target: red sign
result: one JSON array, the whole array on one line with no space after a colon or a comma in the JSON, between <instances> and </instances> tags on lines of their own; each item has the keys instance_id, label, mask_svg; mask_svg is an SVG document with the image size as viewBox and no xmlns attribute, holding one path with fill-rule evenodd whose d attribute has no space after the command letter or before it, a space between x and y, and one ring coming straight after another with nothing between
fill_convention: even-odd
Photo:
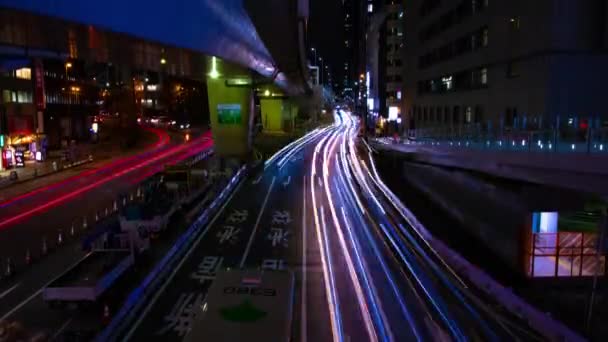
<instances>
[{"instance_id":1,"label":"red sign","mask_svg":"<svg viewBox=\"0 0 608 342\"><path fill-rule=\"evenodd\" d=\"M44 110L46 107L45 95L44 78L44 71L42 62L39 58L34 61L34 71L35 93L35 102L37 110Z\"/></svg>"},{"instance_id":2,"label":"red sign","mask_svg":"<svg viewBox=\"0 0 608 342\"><path fill-rule=\"evenodd\" d=\"M11 135L25 135L32 134L34 130L34 120L33 116L28 115L18 116L14 115L8 117L8 125L9 131Z\"/></svg>"}]
</instances>

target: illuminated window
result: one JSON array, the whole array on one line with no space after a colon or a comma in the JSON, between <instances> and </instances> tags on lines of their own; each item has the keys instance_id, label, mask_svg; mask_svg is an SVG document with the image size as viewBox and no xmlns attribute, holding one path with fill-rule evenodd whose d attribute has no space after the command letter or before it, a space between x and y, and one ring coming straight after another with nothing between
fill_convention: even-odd
<instances>
[{"instance_id":1,"label":"illuminated window","mask_svg":"<svg viewBox=\"0 0 608 342\"><path fill-rule=\"evenodd\" d=\"M486 85L487 85L488 81L487 68L482 68L481 71L481 84Z\"/></svg>"},{"instance_id":2,"label":"illuminated window","mask_svg":"<svg viewBox=\"0 0 608 342\"><path fill-rule=\"evenodd\" d=\"M402 98L402 93L399 89L399 91L397 91L397 96L396 96L398 100L401 100Z\"/></svg>"},{"instance_id":3,"label":"illuminated window","mask_svg":"<svg viewBox=\"0 0 608 342\"><path fill-rule=\"evenodd\" d=\"M512 30L519 30L520 26L520 18L518 17L513 17L509 19L510 25L510 26Z\"/></svg>"},{"instance_id":4,"label":"illuminated window","mask_svg":"<svg viewBox=\"0 0 608 342\"><path fill-rule=\"evenodd\" d=\"M16 77L16 78L30 80L31 78L31 69L29 68L20 68L22 69L17 69L15 73Z\"/></svg>"},{"instance_id":5,"label":"illuminated window","mask_svg":"<svg viewBox=\"0 0 608 342\"><path fill-rule=\"evenodd\" d=\"M371 4L368 4L368 13L372 13L373 11L373 4L369 3Z\"/></svg>"},{"instance_id":6,"label":"illuminated window","mask_svg":"<svg viewBox=\"0 0 608 342\"><path fill-rule=\"evenodd\" d=\"M487 47L488 45L488 28L484 28L482 31L482 45L483 47Z\"/></svg>"},{"instance_id":7,"label":"illuminated window","mask_svg":"<svg viewBox=\"0 0 608 342\"><path fill-rule=\"evenodd\" d=\"M12 102L11 95L11 91L9 90L4 90L3 89L2 94L3 103L8 103Z\"/></svg>"},{"instance_id":8,"label":"illuminated window","mask_svg":"<svg viewBox=\"0 0 608 342\"><path fill-rule=\"evenodd\" d=\"M158 86L154 84L150 84L146 86L147 91L148 91L152 92L157 91Z\"/></svg>"},{"instance_id":9,"label":"illuminated window","mask_svg":"<svg viewBox=\"0 0 608 342\"><path fill-rule=\"evenodd\" d=\"M442 80L442 84L444 89L447 90L452 90L453 88L453 77L451 76L447 77L443 77Z\"/></svg>"},{"instance_id":10,"label":"illuminated window","mask_svg":"<svg viewBox=\"0 0 608 342\"><path fill-rule=\"evenodd\" d=\"M17 94L17 101L15 102L22 103L32 103L32 94L31 92L23 91L18 91Z\"/></svg>"},{"instance_id":11,"label":"illuminated window","mask_svg":"<svg viewBox=\"0 0 608 342\"><path fill-rule=\"evenodd\" d=\"M472 107L468 106L467 105L465 112L465 119L466 123L471 123L472 121Z\"/></svg>"}]
</instances>

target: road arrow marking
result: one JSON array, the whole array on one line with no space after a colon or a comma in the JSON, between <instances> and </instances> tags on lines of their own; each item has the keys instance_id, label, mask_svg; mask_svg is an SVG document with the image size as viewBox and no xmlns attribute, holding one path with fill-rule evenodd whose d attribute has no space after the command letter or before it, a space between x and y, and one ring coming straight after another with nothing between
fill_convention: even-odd
<instances>
[{"instance_id":1,"label":"road arrow marking","mask_svg":"<svg viewBox=\"0 0 608 342\"><path fill-rule=\"evenodd\" d=\"M254 185L258 184L261 180L262 179L262 175L261 175L251 183Z\"/></svg>"},{"instance_id":2,"label":"road arrow marking","mask_svg":"<svg viewBox=\"0 0 608 342\"><path fill-rule=\"evenodd\" d=\"M0 299L4 298L6 296L16 289L16 288L20 286L20 283L17 283L17 284L8 289L0 294Z\"/></svg>"},{"instance_id":3,"label":"road arrow marking","mask_svg":"<svg viewBox=\"0 0 608 342\"><path fill-rule=\"evenodd\" d=\"M290 184L291 180L291 176L288 176L288 178L284 183L283 181L283 186L286 187Z\"/></svg>"}]
</instances>

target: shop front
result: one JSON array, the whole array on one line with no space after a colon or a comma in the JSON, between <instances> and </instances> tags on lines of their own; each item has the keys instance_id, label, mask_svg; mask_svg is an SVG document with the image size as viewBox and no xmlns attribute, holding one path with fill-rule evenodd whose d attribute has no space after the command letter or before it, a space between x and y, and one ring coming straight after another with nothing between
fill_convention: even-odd
<instances>
[{"instance_id":1,"label":"shop front","mask_svg":"<svg viewBox=\"0 0 608 342\"><path fill-rule=\"evenodd\" d=\"M2 149L2 165L4 169L22 168L35 163L45 161L47 152L46 149L46 137L41 134L27 134L23 135L10 135L5 137L5 143Z\"/></svg>"}]
</instances>

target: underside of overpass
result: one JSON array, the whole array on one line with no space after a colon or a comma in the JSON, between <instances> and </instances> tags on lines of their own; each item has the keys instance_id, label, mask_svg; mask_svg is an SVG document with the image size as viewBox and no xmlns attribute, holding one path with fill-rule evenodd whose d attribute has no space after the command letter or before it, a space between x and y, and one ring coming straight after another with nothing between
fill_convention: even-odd
<instances>
[{"instance_id":1,"label":"underside of overpass","mask_svg":"<svg viewBox=\"0 0 608 342\"><path fill-rule=\"evenodd\" d=\"M308 12L308 0L206 0L182 2L152 2L145 0L107 0L103 2L71 0L0 0L0 7L28 12L47 17L54 18L135 38L191 51L200 55L205 60L194 63L207 66L202 74L193 77L207 80L211 120L217 149L220 154L241 156L250 149L251 135L253 120L253 97L257 86L261 84L267 89L271 87L280 91L279 97L286 95L296 97L310 95L305 55L306 27ZM261 104L266 115L281 115L280 111L272 110L275 101L265 101ZM45 30L42 26L32 30ZM270 117L271 121L281 120Z\"/></svg>"}]
</instances>

